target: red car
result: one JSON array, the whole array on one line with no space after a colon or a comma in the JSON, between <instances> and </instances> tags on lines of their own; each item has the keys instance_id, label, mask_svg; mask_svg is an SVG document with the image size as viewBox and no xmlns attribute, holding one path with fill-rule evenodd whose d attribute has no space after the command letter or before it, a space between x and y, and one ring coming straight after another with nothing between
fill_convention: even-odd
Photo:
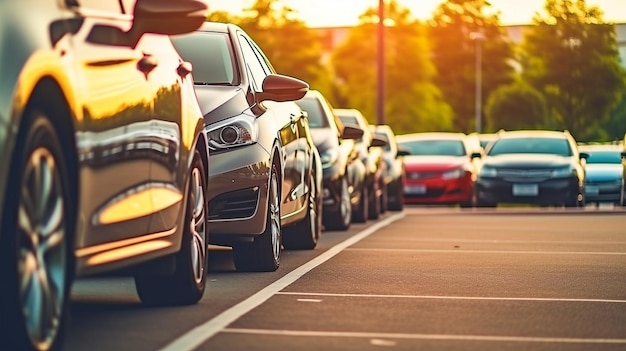
<instances>
[{"instance_id":1,"label":"red car","mask_svg":"<svg viewBox=\"0 0 626 351\"><path fill-rule=\"evenodd\" d=\"M466 135L462 133L444 132L430 132L399 135L397 139L399 148L404 155L404 160L406 176L403 183L405 204L458 204L462 207L475 207L474 185L477 177L478 162L481 156L479 147Z\"/></svg>"}]
</instances>

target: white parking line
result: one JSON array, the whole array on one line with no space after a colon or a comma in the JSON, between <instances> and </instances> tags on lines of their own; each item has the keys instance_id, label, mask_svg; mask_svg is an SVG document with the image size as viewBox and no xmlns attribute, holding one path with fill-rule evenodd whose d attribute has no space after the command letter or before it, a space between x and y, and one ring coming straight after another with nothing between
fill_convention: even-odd
<instances>
[{"instance_id":1,"label":"white parking line","mask_svg":"<svg viewBox=\"0 0 626 351\"><path fill-rule=\"evenodd\" d=\"M319 331L287 330L254 329L236 328L227 328L222 331L228 333L247 334L266 335L289 336L324 337L366 338L385 339L402 339L427 340L477 341L517 342L550 343L589 344L626 344L626 339L584 338L562 338L540 337L506 336L472 335L421 334L395 333L371 333L349 332Z\"/></svg>"},{"instance_id":2,"label":"white parking line","mask_svg":"<svg viewBox=\"0 0 626 351\"><path fill-rule=\"evenodd\" d=\"M172 342L161 349L161 351L185 351L194 349L219 332L224 330L227 326L242 316L263 303L283 289L297 280L302 276L336 255L345 249L370 235L379 229L390 224L395 221L404 217L404 213L402 212L384 219L370 226L366 229L352 236L346 240L334 246L308 262L297 268L245 300L223 312L212 319L196 327Z\"/></svg>"},{"instance_id":3,"label":"white parking line","mask_svg":"<svg viewBox=\"0 0 626 351\"><path fill-rule=\"evenodd\" d=\"M534 298L512 297L492 297L470 296L450 296L428 295L402 295L370 294L356 294L324 293L290 292L276 292L277 295L313 296L318 297L347 297L370 298L386 298L409 299L429 299L452 300L477 300L500 301L537 301L560 302L586 302L609 303L626 303L626 300L610 299L593 299L571 298Z\"/></svg>"},{"instance_id":4,"label":"white parking line","mask_svg":"<svg viewBox=\"0 0 626 351\"><path fill-rule=\"evenodd\" d=\"M599 252L591 251L593 252L583 251L540 251L518 250L476 250L454 249L395 249L373 248L347 248L346 251L356 251L401 252L412 252L435 253L465 253L488 254L528 254L551 255L598 255L619 256L626 255L626 252Z\"/></svg>"}]
</instances>

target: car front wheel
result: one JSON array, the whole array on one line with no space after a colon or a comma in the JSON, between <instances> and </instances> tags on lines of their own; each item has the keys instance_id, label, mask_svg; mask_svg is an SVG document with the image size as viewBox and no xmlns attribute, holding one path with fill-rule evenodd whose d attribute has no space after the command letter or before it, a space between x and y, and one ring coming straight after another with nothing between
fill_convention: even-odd
<instances>
[{"instance_id":1,"label":"car front wheel","mask_svg":"<svg viewBox=\"0 0 626 351\"><path fill-rule=\"evenodd\" d=\"M48 117L39 112L28 115L31 120L24 134L20 134L19 139L25 141L17 147L19 151L12 165L14 174L9 181L9 191L13 191L13 196L7 197L0 239L0 274L3 284L0 302L0 336L4 346L11 350L60 350L65 323L71 279L71 271L69 239L71 235L70 214L69 187L65 163L60 142Z\"/></svg>"},{"instance_id":2,"label":"car front wheel","mask_svg":"<svg viewBox=\"0 0 626 351\"><path fill-rule=\"evenodd\" d=\"M238 271L250 271L267 272L277 270L280 264L281 238L282 233L280 203L280 195L278 189L278 179L277 166L273 164L271 170L268 188L268 205L265 231L251 242L239 243L233 247L233 257L235 266Z\"/></svg>"},{"instance_id":3,"label":"car front wheel","mask_svg":"<svg viewBox=\"0 0 626 351\"><path fill-rule=\"evenodd\" d=\"M307 204L307 212L305 217L297 223L289 228L285 228L285 233L283 237L283 244L286 249L293 249L306 250L315 248L321 233L322 221L322 206L321 197L316 189L315 174L314 169L309 176L309 190Z\"/></svg>"},{"instance_id":4,"label":"car front wheel","mask_svg":"<svg viewBox=\"0 0 626 351\"><path fill-rule=\"evenodd\" d=\"M206 180L205 165L198 151L195 151L187 193L187 203L181 249L175 256L176 268L172 275L150 275L144 274L135 276L135 283L137 292L142 302L149 305L187 305L197 303L204 294L206 283L207 253L207 234L206 221L207 205L205 188Z\"/></svg>"}]
</instances>

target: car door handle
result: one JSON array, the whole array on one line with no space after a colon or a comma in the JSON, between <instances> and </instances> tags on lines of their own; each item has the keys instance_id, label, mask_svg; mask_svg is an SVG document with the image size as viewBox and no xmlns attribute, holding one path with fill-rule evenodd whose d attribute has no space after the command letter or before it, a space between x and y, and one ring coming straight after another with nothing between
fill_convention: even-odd
<instances>
[{"instance_id":1,"label":"car door handle","mask_svg":"<svg viewBox=\"0 0 626 351\"><path fill-rule=\"evenodd\" d=\"M158 65L158 61L157 58L149 54L144 54L144 55L138 62L137 66L140 71L146 74L152 71Z\"/></svg>"},{"instance_id":2,"label":"car door handle","mask_svg":"<svg viewBox=\"0 0 626 351\"><path fill-rule=\"evenodd\" d=\"M192 72L192 64L189 62L183 61L185 62L181 62L177 68L177 72L180 77L183 78L185 77Z\"/></svg>"}]
</instances>

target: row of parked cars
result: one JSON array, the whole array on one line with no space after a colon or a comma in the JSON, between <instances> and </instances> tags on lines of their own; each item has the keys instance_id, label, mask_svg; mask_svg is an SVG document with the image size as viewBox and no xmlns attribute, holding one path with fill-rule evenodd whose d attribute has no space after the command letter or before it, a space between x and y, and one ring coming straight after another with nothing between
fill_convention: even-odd
<instances>
[{"instance_id":1,"label":"row of parked cars","mask_svg":"<svg viewBox=\"0 0 626 351\"><path fill-rule=\"evenodd\" d=\"M406 170L406 180L404 184L404 202L415 204L458 204L462 207L494 207L502 203L516 203L549 206L582 207L589 203L608 202L624 206L626 163L622 145L579 145L569 131L531 130L516 130L489 134L439 133L417 133L397 136Z\"/></svg>"},{"instance_id":2,"label":"row of parked cars","mask_svg":"<svg viewBox=\"0 0 626 351\"><path fill-rule=\"evenodd\" d=\"M403 166L389 126L370 126L357 109L333 109L323 96L304 81L277 73L261 49L242 29L232 24L204 22L209 10L204 2L195 0L69 0L64 1L26 0L0 3L0 150L0 282L0 340L8 350L52 350L61 349L73 279L100 274L132 275L140 301L149 305L184 305L197 303L205 293L208 244L231 246L237 271L275 271L279 266L282 249L314 249L323 230L347 230L351 223L377 218L384 210L402 210Z\"/></svg>"}]
</instances>

